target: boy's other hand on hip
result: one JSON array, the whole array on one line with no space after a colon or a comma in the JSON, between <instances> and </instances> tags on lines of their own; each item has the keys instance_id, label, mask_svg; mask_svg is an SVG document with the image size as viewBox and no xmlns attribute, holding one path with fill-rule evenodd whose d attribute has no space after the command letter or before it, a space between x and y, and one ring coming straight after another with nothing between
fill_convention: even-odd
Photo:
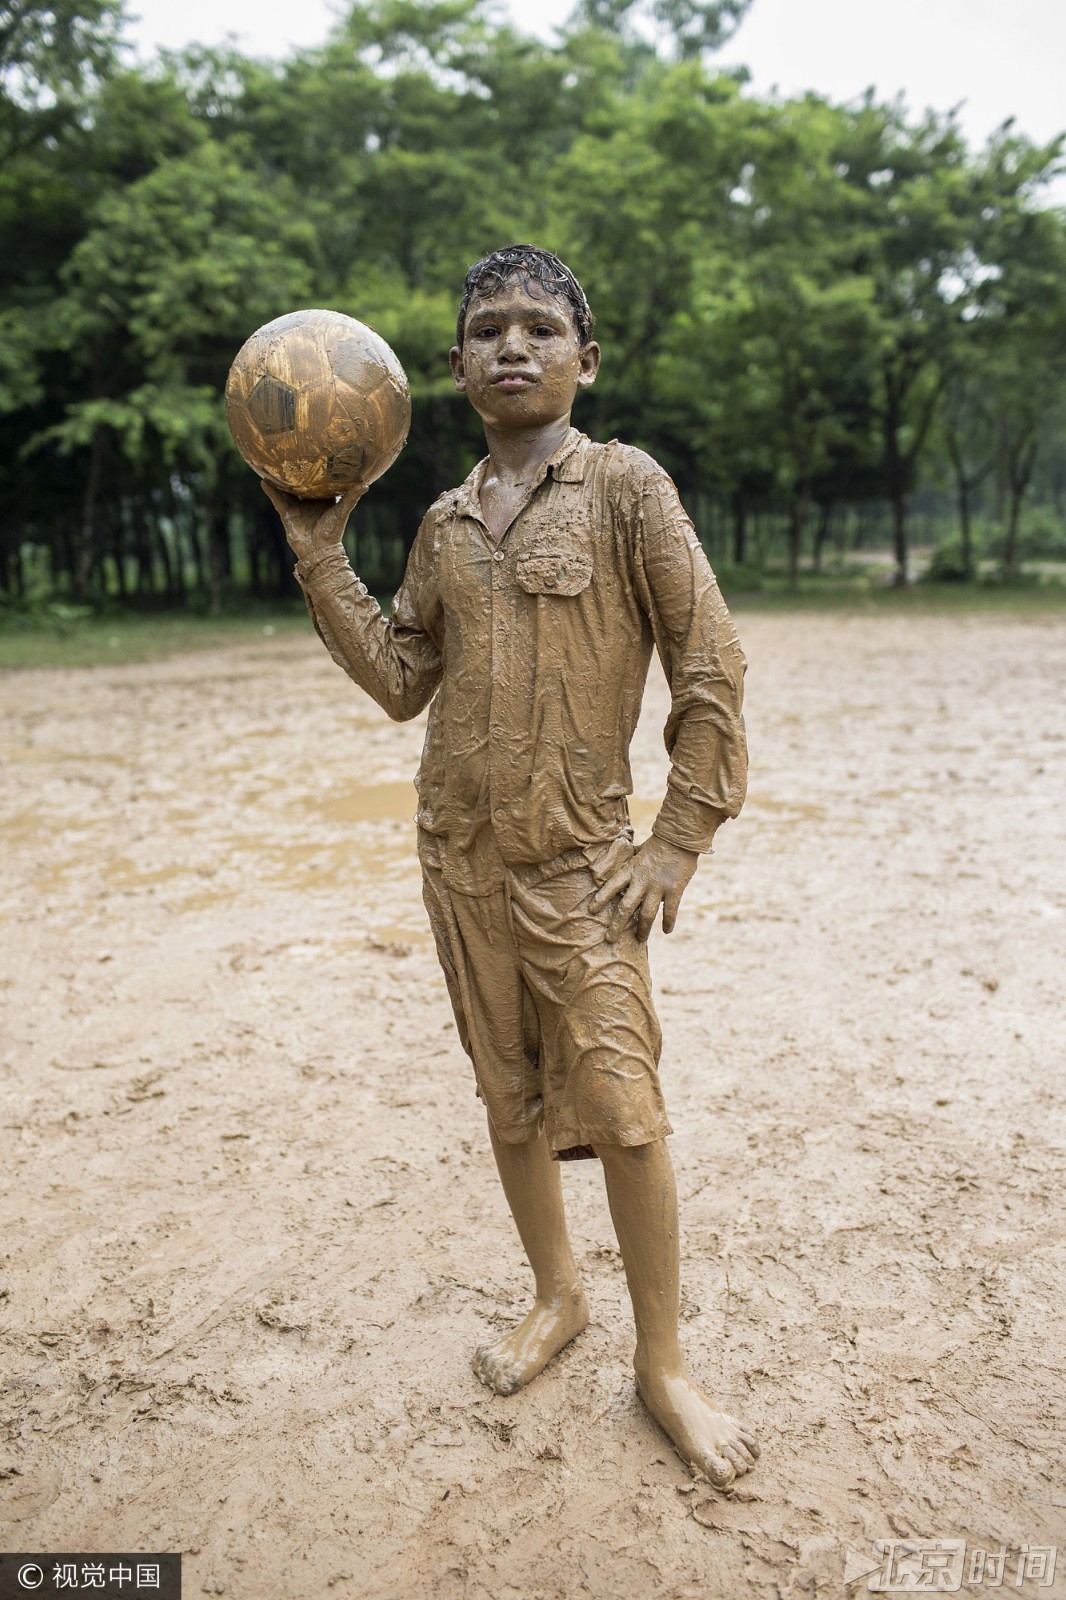
<instances>
[{"instance_id":1,"label":"boy's other hand on hip","mask_svg":"<svg viewBox=\"0 0 1066 1600\"><path fill-rule=\"evenodd\" d=\"M637 849L631 859L600 887L589 902L591 911L597 912L617 897L621 897L608 925L607 938L613 943L635 917L637 938L642 942L647 940L661 905L663 909L662 926L666 934L673 930L682 896L697 867L699 855L652 835Z\"/></svg>"},{"instance_id":2,"label":"boy's other hand on hip","mask_svg":"<svg viewBox=\"0 0 1066 1600\"><path fill-rule=\"evenodd\" d=\"M261 487L275 507L282 522L287 541L298 559L304 560L340 544L352 510L367 488L364 484L353 485L338 499L303 499L286 493L264 479Z\"/></svg>"}]
</instances>

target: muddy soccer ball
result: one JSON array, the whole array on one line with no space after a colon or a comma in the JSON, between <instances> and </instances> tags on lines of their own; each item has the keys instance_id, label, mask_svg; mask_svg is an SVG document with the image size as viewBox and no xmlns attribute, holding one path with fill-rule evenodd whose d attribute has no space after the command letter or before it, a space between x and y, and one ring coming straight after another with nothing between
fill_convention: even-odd
<instances>
[{"instance_id":1,"label":"muddy soccer ball","mask_svg":"<svg viewBox=\"0 0 1066 1600\"><path fill-rule=\"evenodd\" d=\"M406 442L411 410L407 378L394 352L373 330L351 317L330 310L302 310L280 317L257 330L242 347L232 364L226 387L226 414L238 451L259 476L302 499L334 497L357 482L370 483L387 470Z\"/></svg>"}]
</instances>

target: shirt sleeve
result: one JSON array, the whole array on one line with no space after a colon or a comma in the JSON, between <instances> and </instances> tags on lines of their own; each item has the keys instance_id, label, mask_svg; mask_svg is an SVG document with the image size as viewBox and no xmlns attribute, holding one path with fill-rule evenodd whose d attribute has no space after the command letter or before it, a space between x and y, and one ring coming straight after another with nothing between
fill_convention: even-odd
<instances>
[{"instance_id":1,"label":"shirt sleeve","mask_svg":"<svg viewBox=\"0 0 1066 1600\"><path fill-rule=\"evenodd\" d=\"M402 721L416 716L429 703L442 678L442 659L436 643L423 626L418 599L423 585L427 541L424 521L409 557L404 580L394 600L390 618L385 618L379 605L353 571L341 544L299 561L294 570L316 630L337 664L395 720Z\"/></svg>"},{"instance_id":2,"label":"shirt sleeve","mask_svg":"<svg viewBox=\"0 0 1066 1600\"><path fill-rule=\"evenodd\" d=\"M649 460L647 472L634 475L634 579L639 601L646 612L671 693L671 708L663 736L671 762L667 793L652 829L654 835L691 851L706 851L721 823L739 813L746 794L747 750L742 708L746 661L713 572L670 477Z\"/></svg>"}]
</instances>

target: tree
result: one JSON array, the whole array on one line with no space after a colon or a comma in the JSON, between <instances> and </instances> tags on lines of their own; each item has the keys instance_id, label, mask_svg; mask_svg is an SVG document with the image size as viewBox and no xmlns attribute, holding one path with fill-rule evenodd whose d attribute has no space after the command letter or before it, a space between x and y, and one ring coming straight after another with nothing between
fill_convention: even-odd
<instances>
[{"instance_id":1,"label":"tree","mask_svg":"<svg viewBox=\"0 0 1066 1600\"><path fill-rule=\"evenodd\" d=\"M958 513L962 570L965 578L972 578L975 570L972 524L973 496L996 465L996 438L995 415L990 393L987 356L972 333L968 339L960 339L941 388L938 431L953 475Z\"/></svg>"},{"instance_id":2,"label":"tree","mask_svg":"<svg viewBox=\"0 0 1066 1600\"><path fill-rule=\"evenodd\" d=\"M657 43L676 59L690 60L721 48L730 38L750 9L751 0L579 0L570 17L570 28L591 27L621 38L638 57L648 51Z\"/></svg>"},{"instance_id":3,"label":"tree","mask_svg":"<svg viewBox=\"0 0 1066 1600\"><path fill-rule=\"evenodd\" d=\"M353 5L324 46L273 64L232 50L191 50L123 70L115 0L9 0L0 31L0 273L0 582L17 586L47 558L52 583L88 594L158 588L180 601L188 572L215 605L244 557L254 586L292 587L274 526L225 432L221 395L229 360L256 324L302 303L333 305L375 325L395 347L412 380L411 442L359 518L374 582L393 583L423 507L482 451L476 420L451 387L446 361L462 274L479 253L530 238L569 258L588 289L606 354L599 381L577 414L590 433L644 444L672 470L708 538L731 516L735 560L749 558L748 530L786 537L792 578L816 507L816 561L835 509L857 499L892 504L897 576L906 574L908 503L934 435L955 466L963 521L988 458L986 410L994 419L1008 567L1016 563L1021 510L1037 492L1059 494L1061 225L1040 210L1041 185L1056 157L1006 131L975 159L950 116L911 121L900 105L759 101L714 69L713 52L746 12L748 0L584 0L552 42L530 37L499 19L489 0L371 0Z\"/></svg>"},{"instance_id":4,"label":"tree","mask_svg":"<svg viewBox=\"0 0 1066 1600\"><path fill-rule=\"evenodd\" d=\"M1013 246L985 306L995 320L989 343L988 375L996 410L999 464L1007 490L1007 514L1002 556L1003 576L1013 579L1018 569L1018 538L1022 506L1031 485L1039 449L1061 426L1066 397L1066 229L1060 216L1049 212L1025 216L1011 242Z\"/></svg>"},{"instance_id":5,"label":"tree","mask_svg":"<svg viewBox=\"0 0 1066 1600\"><path fill-rule=\"evenodd\" d=\"M1007 124L993 137L980 168L982 197L980 246L982 267L977 277L971 330L984 388L994 411L997 465L1007 502L1002 561L1004 576L1014 578L1018 564L1018 536L1022 505L1030 487L1039 450L1059 420L1066 397L1066 216L1060 212L1039 209L1032 203L1057 166L1062 149L1062 139L1045 146L1033 146Z\"/></svg>"},{"instance_id":6,"label":"tree","mask_svg":"<svg viewBox=\"0 0 1066 1600\"><path fill-rule=\"evenodd\" d=\"M93 86L111 71L116 61L121 0L7 0L0 18L0 162L5 162L63 131L77 116Z\"/></svg>"},{"instance_id":7,"label":"tree","mask_svg":"<svg viewBox=\"0 0 1066 1600\"><path fill-rule=\"evenodd\" d=\"M36 436L31 448L83 453L86 464L74 588L79 598L86 592L96 557L96 506L106 454L112 448L135 473L148 458L172 473L192 475L215 509L233 448L222 415L221 392L230 360L252 327L281 313L309 292L311 276L306 263L314 242L284 183L265 189L221 145L209 144L192 155L164 161L151 174L101 202L91 229L76 247L63 274L66 292L54 309L55 340L81 390L68 400L63 418ZM212 610L219 608L222 565L218 523L207 516Z\"/></svg>"},{"instance_id":8,"label":"tree","mask_svg":"<svg viewBox=\"0 0 1066 1600\"><path fill-rule=\"evenodd\" d=\"M974 217L974 185L966 146L954 118L929 113L919 125L909 125L901 103L879 107L868 94L862 105L841 118L834 156L851 192L852 269L873 281L877 323L873 341L877 370L875 406L881 437L884 487L892 509L896 584L908 580L908 501L930 433L952 345L965 305L961 270L971 246Z\"/></svg>"},{"instance_id":9,"label":"tree","mask_svg":"<svg viewBox=\"0 0 1066 1600\"><path fill-rule=\"evenodd\" d=\"M849 271L848 198L845 181L832 165L834 111L813 96L800 103L765 109L749 128L745 145L751 157L731 195L730 221L715 251L702 256L692 294L674 318L668 356L659 368L659 391L676 405L683 392L692 396L701 465L730 492L742 528L747 485L754 466L764 487L787 506L789 580L797 584L803 532L818 483L831 483L845 455L859 453L869 437L873 375L870 353L876 332L875 286L869 277Z\"/></svg>"}]
</instances>

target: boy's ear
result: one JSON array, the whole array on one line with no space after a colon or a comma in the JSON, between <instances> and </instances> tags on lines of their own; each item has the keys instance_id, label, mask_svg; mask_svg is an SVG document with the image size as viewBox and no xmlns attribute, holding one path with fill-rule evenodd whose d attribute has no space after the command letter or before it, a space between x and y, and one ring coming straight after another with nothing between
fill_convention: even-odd
<instances>
[{"instance_id":1,"label":"boy's ear","mask_svg":"<svg viewBox=\"0 0 1066 1600\"><path fill-rule=\"evenodd\" d=\"M600 365L601 353L598 343L591 340L582 350L579 358L580 364L578 380L579 387L589 387L595 382Z\"/></svg>"},{"instance_id":2,"label":"boy's ear","mask_svg":"<svg viewBox=\"0 0 1066 1600\"><path fill-rule=\"evenodd\" d=\"M456 389L460 392L465 392L466 386L465 370L462 349L458 346L453 346L449 353L449 363Z\"/></svg>"}]
</instances>

